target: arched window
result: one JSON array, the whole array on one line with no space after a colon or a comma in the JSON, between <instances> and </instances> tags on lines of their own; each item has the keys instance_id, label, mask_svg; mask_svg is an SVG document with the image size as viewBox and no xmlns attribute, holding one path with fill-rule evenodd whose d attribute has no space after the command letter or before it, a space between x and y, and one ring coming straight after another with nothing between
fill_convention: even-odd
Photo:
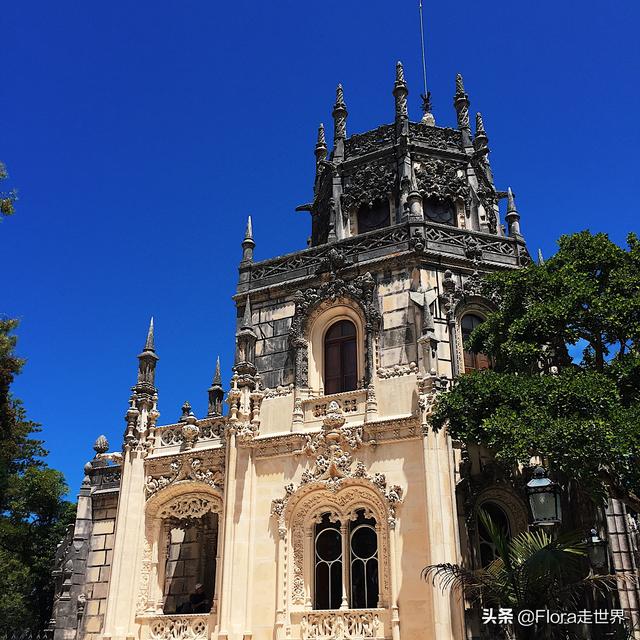
<instances>
[{"instance_id":1,"label":"arched window","mask_svg":"<svg viewBox=\"0 0 640 640\"><path fill-rule=\"evenodd\" d=\"M323 514L319 523L315 525L314 550L314 609L339 609L342 602L342 584L347 585L349 607L353 609L377 608L379 600L379 578L378 543L375 518L367 517L364 509L360 509L350 521L348 526L333 521L329 513ZM345 549L348 562L343 562L343 549Z\"/></svg>"},{"instance_id":2,"label":"arched window","mask_svg":"<svg viewBox=\"0 0 640 640\"><path fill-rule=\"evenodd\" d=\"M378 200L371 206L364 204L358 209L357 216L358 233L364 233L385 227L390 226L390 208L388 200Z\"/></svg>"},{"instance_id":3,"label":"arched window","mask_svg":"<svg viewBox=\"0 0 640 640\"><path fill-rule=\"evenodd\" d=\"M330 514L325 513L315 528L315 599L314 609L337 609L341 606L342 594L342 576L343 568L341 532L339 523L330 521Z\"/></svg>"},{"instance_id":4,"label":"arched window","mask_svg":"<svg viewBox=\"0 0 640 640\"><path fill-rule=\"evenodd\" d=\"M489 357L483 353L477 353L468 348L466 343L473 330L483 322L482 318L473 314L465 314L461 320L461 330L463 345L464 367L465 372L487 369L491 367L491 363Z\"/></svg>"},{"instance_id":5,"label":"arched window","mask_svg":"<svg viewBox=\"0 0 640 640\"><path fill-rule=\"evenodd\" d=\"M482 521L478 518L477 522L479 554L481 566L485 568L498 557L497 549ZM511 534L509 520L503 508L496 503L491 501L481 503L480 509L487 513L493 523L509 537Z\"/></svg>"},{"instance_id":6,"label":"arched window","mask_svg":"<svg viewBox=\"0 0 640 640\"><path fill-rule=\"evenodd\" d=\"M357 609L377 607L379 590L378 579L378 545L374 519L365 517L364 510L359 510L357 520L350 522L350 564L351 608Z\"/></svg>"},{"instance_id":7,"label":"arched window","mask_svg":"<svg viewBox=\"0 0 640 640\"><path fill-rule=\"evenodd\" d=\"M455 209L453 204L451 201L447 200L442 201L435 198L426 198L423 202L424 216L426 220L442 224L456 225L455 218Z\"/></svg>"},{"instance_id":8,"label":"arched window","mask_svg":"<svg viewBox=\"0 0 640 640\"><path fill-rule=\"evenodd\" d=\"M324 341L324 388L325 394L333 394L357 389L357 364L356 327L350 320L341 320L332 325L326 333Z\"/></svg>"}]
</instances>

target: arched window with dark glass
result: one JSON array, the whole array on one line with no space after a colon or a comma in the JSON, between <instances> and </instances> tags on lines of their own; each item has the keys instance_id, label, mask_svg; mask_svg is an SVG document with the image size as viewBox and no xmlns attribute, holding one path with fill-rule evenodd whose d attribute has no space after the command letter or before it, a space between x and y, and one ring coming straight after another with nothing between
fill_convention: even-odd
<instances>
[{"instance_id":1,"label":"arched window with dark glass","mask_svg":"<svg viewBox=\"0 0 640 640\"><path fill-rule=\"evenodd\" d=\"M314 609L339 609L342 599L342 574L343 570L342 543L340 528L340 524L336 522L331 522L329 513L324 513L320 522L315 527L314 552L314 571L315 575L314 588Z\"/></svg>"},{"instance_id":2,"label":"arched window with dark glass","mask_svg":"<svg viewBox=\"0 0 640 640\"><path fill-rule=\"evenodd\" d=\"M449 200L440 200L436 198L425 198L423 202L424 216L427 221L456 226L455 209L453 203Z\"/></svg>"},{"instance_id":3,"label":"arched window with dark glass","mask_svg":"<svg viewBox=\"0 0 640 640\"><path fill-rule=\"evenodd\" d=\"M349 543L350 553L350 605L352 609L373 608L378 606L379 589L378 578L378 544L374 518L366 518L364 510L358 510L356 519L350 523Z\"/></svg>"},{"instance_id":4,"label":"arched window with dark glass","mask_svg":"<svg viewBox=\"0 0 640 640\"><path fill-rule=\"evenodd\" d=\"M357 213L357 217L358 233L364 233L389 226L390 224L390 208L388 200L377 200L370 206L366 204L361 205Z\"/></svg>"},{"instance_id":5,"label":"arched window with dark glass","mask_svg":"<svg viewBox=\"0 0 640 640\"><path fill-rule=\"evenodd\" d=\"M486 528L479 517L477 522L479 553L481 566L485 568L498 557L497 549ZM492 521L506 536L510 537L511 535L509 520L504 510L496 502L488 501L483 503L480 507L489 517Z\"/></svg>"},{"instance_id":6,"label":"arched window with dark glass","mask_svg":"<svg viewBox=\"0 0 640 640\"><path fill-rule=\"evenodd\" d=\"M472 314L465 314L461 320L461 330L463 345L463 352L464 368L465 372L476 371L491 368L491 363L489 357L485 354L480 352L476 352L470 349L467 344L468 339L474 329L482 323L483 319L476 315Z\"/></svg>"},{"instance_id":7,"label":"arched window with dark glass","mask_svg":"<svg viewBox=\"0 0 640 640\"><path fill-rule=\"evenodd\" d=\"M324 343L324 388L325 394L333 394L357 389L357 364L356 327L350 320L341 320L332 325L325 334Z\"/></svg>"}]
</instances>

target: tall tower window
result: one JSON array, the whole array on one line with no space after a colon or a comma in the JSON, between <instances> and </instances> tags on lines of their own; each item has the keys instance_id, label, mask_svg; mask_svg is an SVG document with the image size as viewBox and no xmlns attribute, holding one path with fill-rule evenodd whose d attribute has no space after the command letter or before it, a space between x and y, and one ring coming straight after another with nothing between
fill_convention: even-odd
<instances>
[{"instance_id":1,"label":"tall tower window","mask_svg":"<svg viewBox=\"0 0 640 640\"><path fill-rule=\"evenodd\" d=\"M461 329L463 345L464 367L465 372L476 371L491 368L491 363L489 357L483 353L477 353L466 347L467 341L473 330L483 322L482 318L476 315L471 314L467 314L462 317L461 324Z\"/></svg>"},{"instance_id":2,"label":"tall tower window","mask_svg":"<svg viewBox=\"0 0 640 640\"><path fill-rule=\"evenodd\" d=\"M363 233L386 227L390 225L390 208L388 200L377 200L370 206L364 203L358 210L357 217L358 233Z\"/></svg>"},{"instance_id":3,"label":"tall tower window","mask_svg":"<svg viewBox=\"0 0 640 640\"><path fill-rule=\"evenodd\" d=\"M366 608L374 608L378 606L379 587L378 582L378 545L374 519L365 517L363 509L357 512L357 519L350 523L350 565L351 608L357 609Z\"/></svg>"},{"instance_id":4,"label":"tall tower window","mask_svg":"<svg viewBox=\"0 0 640 640\"><path fill-rule=\"evenodd\" d=\"M425 198L423 202L424 214L426 220L442 224L446 224L455 226L455 210L452 202L448 200L444 200L442 201L435 198Z\"/></svg>"},{"instance_id":5,"label":"tall tower window","mask_svg":"<svg viewBox=\"0 0 640 640\"><path fill-rule=\"evenodd\" d=\"M355 326L350 320L341 320L332 325L326 333L324 341L324 384L325 394L331 394L354 390L357 386L357 363L356 330Z\"/></svg>"}]
</instances>

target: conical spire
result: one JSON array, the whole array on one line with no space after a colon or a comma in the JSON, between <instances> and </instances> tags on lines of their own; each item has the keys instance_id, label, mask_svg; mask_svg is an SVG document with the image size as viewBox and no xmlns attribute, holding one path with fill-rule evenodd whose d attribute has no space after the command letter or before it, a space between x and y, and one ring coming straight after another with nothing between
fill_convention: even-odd
<instances>
[{"instance_id":1,"label":"conical spire","mask_svg":"<svg viewBox=\"0 0 640 640\"><path fill-rule=\"evenodd\" d=\"M544 265L545 263L544 257L543 256L542 251L539 247L538 249L537 256L537 264L540 266Z\"/></svg>"},{"instance_id":2,"label":"conical spire","mask_svg":"<svg viewBox=\"0 0 640 640\"><path fill-rule=\"evenodd\" d=\"M255 247L255 243L253 239L252 220L250 215L248 218L244 238L242 242L242 247L243 251L242 262L249 262L253 261L253 251Z\"/></svg>"},{"instance_id":3,"label":"conical spire","mask_svg":"<svg viewBox=\"0 0 640 640\"><path fill-rule=\"evenodd\" d=\"M252 320L252 314L250 301L250 297L248 295L244 311L243 319L241 329L253 329Z\"/></svg>"},{"instance_id":4,"label":"conical spire","mask_svg":"<svg viewBox=\"0 0 640 640\"><path fill-rule=\"evenodd\" d=\"M408 92L407 84L405 80L404 71L402 63L399 60L396 64L395 81L393 90L393 94L395 98L395 113L396 121L400 120L404 120L408 118L407 98Z\"/></svg>"},{"instance_id":5,"label":"conical spire","mask_svg":"<svg viewBox=\"0 0 640 640\"><path fill-rule=\"evenodd\" d=\"M520 225L520 215L517 210L513 193L510 186L507 191L507 196L508 200L507 205L507 213L505 217L508 225L509 237L521 238Z\"/></svg>"},{"instance_id":6,"label":"conical spire","mask_svg":"<svg viewBox=\"0 0 640 640\"><path fill-rule=\"evenodd\" d=\"M456 110L458 126L462 134L462 140L464 148L471 147L471 131L469 119L469 100L464 88L462 75L458 73L456 76L456 90L454 98L454 105Z\"/></svg>"},{"instance_id":7,"label":"conical spire","mask_svg":"<svg viewBox=\"0 0 640 640\"><path fill-rule=\"evenodd\" d=\"M476 117L476 134L474 140L474 148L478 151L485 148L488 152L488 137L485 130L482 114L479 112L477 112Z\"/></svg>"},{"instance_id":8,"label":"conical spire","mask_svg":"<svg viewBox=\"0 0 640 640\"><path fill-rule=\"evenodd\" d=\"M221 375L220 358L218 354L217 358L215 371L212 383L214 385L221 386L222 382Z\"/></svg>"},{"instance_id":9,"label":"conical spire","mask_svg":"<svg viewBox=\"0 0 640 640\"><path fill-rule=\"evenodd\" d=\"M338 140L344 140L346 137L346 120L348 113L344 99L344 94L342 85L338 84L336 91L336 102L335 102L332 114L334 121L334 147Z\"/></svg>"},{"instance_id":10,"label":"conical spire","mask_svg":"<svg viewBox=\"0 0 640 640\"><path fill-rule=\"evenodd\" d=\"M320 123L318 129L317 142L315 148L316 163L319 163L327 158L327 148L325 135L325 131L323 123Z\"/></svg>"},{"instance_id":11,"label":"conical spire","mask_svg":"<svg viewBox=\"0 0 640 640\"><path fill-rule=\"evenodd\" d=\"M150 351L155 352L154 343L154 320L153 315L150 320L147 336L145 344L144 351Z\"/></svg>"}]
</instances>

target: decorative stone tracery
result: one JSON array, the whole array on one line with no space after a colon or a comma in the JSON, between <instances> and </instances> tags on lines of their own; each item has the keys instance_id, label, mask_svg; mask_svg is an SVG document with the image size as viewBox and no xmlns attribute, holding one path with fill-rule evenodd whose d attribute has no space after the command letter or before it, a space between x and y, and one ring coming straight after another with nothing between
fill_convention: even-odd
<instances>
[{"instance_id":1,"label":"decorative stone tracery","mask_svg":"<svg viewBox=\"0 0 640 640\"><path fill-rule=\"evenodd\" d=\"M168 456L149 460L147 464L147 475L145 487L148 499L157 492L173 484L184 481L201 482L217 489L222 489L224 484L224 448L212 449L197 454Z\"/></svg>"}]
</instances>

